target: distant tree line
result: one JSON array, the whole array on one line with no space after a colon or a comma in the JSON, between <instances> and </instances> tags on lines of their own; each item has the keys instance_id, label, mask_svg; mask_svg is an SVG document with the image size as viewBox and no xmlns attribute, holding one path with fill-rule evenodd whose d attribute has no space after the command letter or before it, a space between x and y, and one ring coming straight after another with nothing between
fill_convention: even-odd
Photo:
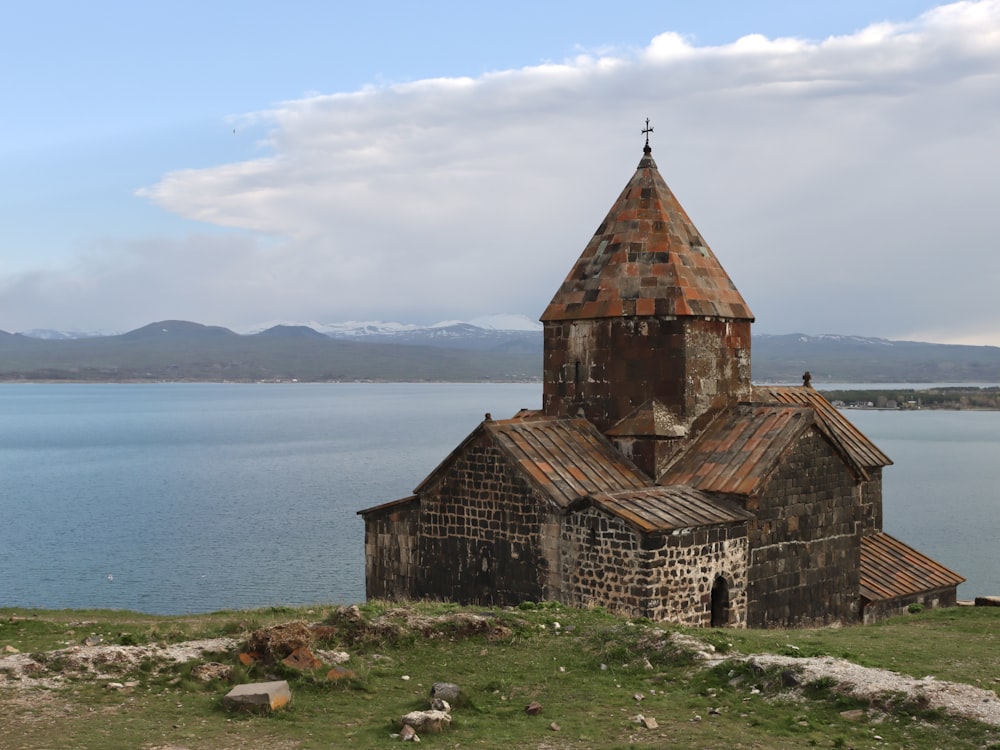
<instances>
[{"instance_id":1,"label":"distant tree line","mask_svg":"<svg viewBox=\"0 0 1000 750\"><path fill-rule=\"evenodd\" d=\"M850 406L863 407L869 405L876 408L976 410L1000 410L1000 387L976 387L958 386L923 390L909 389L837 390L822 391L823 395L830 401Z\"/></svg>"}]
</instances>

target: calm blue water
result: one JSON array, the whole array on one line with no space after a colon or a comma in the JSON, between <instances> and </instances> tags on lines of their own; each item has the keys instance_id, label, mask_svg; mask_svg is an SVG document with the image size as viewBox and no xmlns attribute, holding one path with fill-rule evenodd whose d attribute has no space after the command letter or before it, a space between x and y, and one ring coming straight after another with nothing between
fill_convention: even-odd
<instances>
[{"instance_id":1,"label":"calm blue water","mask_svg":"<svg viewBox=\"0 0 1000 750\"><path fill-rule=\"evenodd\" d=\"M479 422L487 411L500 418L541 403L540 384L307 384L3 385L0 395L0 606L129 608L160 614L317 602L350 603L364 599L363 526L356 510L407 495ZM850 411L849 416L897 462L885 474L885 528L968 578L959 595L1000 594L1000 579L992 550L1000 525L1000 413Z\"/></svg>"},{"instance_id":2,"label":"calm blue water","mask_svg":"<svg viewBox=\"0 0 1000 750\"><path fill-rule=\"evenodd\" d=\"M968 581L959 588L959 597L970 599L978 595L1000 595L1000 557L997 553L997 541L1000 536L1000 411L905 411L847 410L845 415L878 445L895 463L883 471L883 524L886 531L964 576Z\"/></svg>"}]
</instances>

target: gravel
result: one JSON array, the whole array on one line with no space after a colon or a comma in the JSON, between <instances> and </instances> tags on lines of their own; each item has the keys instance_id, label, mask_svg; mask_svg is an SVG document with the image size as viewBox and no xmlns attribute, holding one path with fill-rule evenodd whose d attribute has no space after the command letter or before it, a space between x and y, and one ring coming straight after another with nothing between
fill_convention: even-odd
<instances>
[{"instance_id":1,"label":"gravel","mask_svg":"<svg viewBox=\"0 0 1000 750\"><path fill-rule=\"evenodd\" d=\"M919 679L887 670L861 666L845 660L828 657L793 657L769 654L757 654L743 658L750 663L766 668L793 669L801 674L804 682L810 682L823 678L832 679L843 692L862 699L875 700L886 694L900 694L929 708L941 709L949 713L1000 727L1000 700L994 692L967 684L944 681L929 675Z\"/></svg>"}]
</instances>

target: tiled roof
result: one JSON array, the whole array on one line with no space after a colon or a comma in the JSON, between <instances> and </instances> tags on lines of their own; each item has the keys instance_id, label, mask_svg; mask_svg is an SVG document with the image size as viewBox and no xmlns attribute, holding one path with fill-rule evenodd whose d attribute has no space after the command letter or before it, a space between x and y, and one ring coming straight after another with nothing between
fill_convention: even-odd
<instances>
[{"instance_id":1,"label":"tiled roof","mask_svg":"<svg viewBox=\"0 0 1000 750\"><path fill-rule=\"evenodd\" d=\"M808 406L815 410L818 425L830 438L855 468L865 479L869 478L866 469L891 465L892 461L879 449L821 394L811 387L799 386L755 386L753 392L755 401L776 401L783 404Z\"/></svg>"},{"instance_id":2,"label":"tiled roof","mask_svg":"<svg viewBox=\"0 0 1000 750\"><path fill-rule=\"evenodd\" d=\"M802 407L773 404L740 404L721 412L705 430L659 480L660 484L687 484L707 492L715 492L752 495L774 469L786 448L806 429L814 424L813 409Z\"/></svg>"},{"instance_id":3,"label":"tiled roof","mask_svg":"<svg viewBox=\"0 0 1000 750\"><path fill-rule=\"evenodd\" d=\"M591 496L590 501L596 506L620 518L646 533L672 531L677 529L734 523L752 519L754 515L736 504L686 486L663 486L610 493L598 493Z\"/></svg>"},{"instance_id":4,"label":"tiled roof","mask_svg":"<svg viewBox=\"0 0 1000 750\"><path fill-rule=\"evenodd\" d=\"M635 173L588 244L542 316L543 321L635 316L693 316L753 320L753 315L737 289L661 176L647 148Z\"/></svg>"},{"instance_id":5,"label":"tiled roof","mask_svg":"<svg viewBox=\"0 0 1000 750\"><path fill-rule=\"evenodd\" d=\"M484 422L483 426L494 436L499 446L511 455L538 486L551 497L558 506L564 508L581 496L597 492L609 492L626 489L635 489L650 485L650 480L625 458L587 420L543 418L534 420L511 420Z\"/></svg>"},{"instance_id":6,"label":"tiled roof","mask_svg":"<svg viewBox=\"0 0 1000 750\"><path fill-rule=\"evenodd\" d=\"M886 533L882 532L863 537L861 547L860 593L862 597L870 601L886 600L958 585L966 581L963 577L922 554Z\"/></svg>"},{"instance_id":7,"label":"tiled roof","mask_svg":"<svg viewBox=\"0 0 1000 750\"><path fill-rule=\"evenodd\" d=\"M383 512L395 509L400 509L410 504L419 502L419 497L415 495L411 495L402 498L384 503L361 510L356 512L359 515L366 516L370 514Z\"/></svg>"}]
</instances>

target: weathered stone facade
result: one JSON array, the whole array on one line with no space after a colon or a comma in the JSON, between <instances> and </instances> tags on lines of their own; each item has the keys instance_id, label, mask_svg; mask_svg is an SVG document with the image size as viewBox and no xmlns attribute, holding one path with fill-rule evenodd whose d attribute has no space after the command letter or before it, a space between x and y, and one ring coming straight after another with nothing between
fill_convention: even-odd
<instances>
[{"instance_id":1,"label":"weathered stone facade","mask_svg":"<svg viewBox=\"0 0 1000 750\"><path fill-rule=\"evenodd\" d=\"M389 599L398 598L401 592L415 592L419 559L418 544L421 537L419 523L420 506L416 495L373 508L365 517L366 598L371 599Z\"/></svg>"},{"instance_id":2,"label":"weathered stone facade","mask_svg":"<svg viewBox=\"0 0 1000 750\"><path fill-rule=\"evenodd\" d=\"M544 500L530 485L526 477L511 467L508 459L489 443L486 436L479 436L442 472L421 488L420 533L420 567L416 583L416 594L421 597L493 605L515 604L521 601L546 599L546 585L551 564L543 555L542 529L548 514Z\"/></svg>"},{"instance_id":3,"label":"weathered stone facade","mask_svg":"<svg viewBox=\"0 0 1000 750\"><path fill-rule=\"evenodd\" d=\"M710 409L750 398L750 333L748 321L685 320L645 316L588 320L557 321L544 325L545 348L543 412L555 416L585 416L604 433L646 401L656 400L673 412L678 423L686 426Z\"/></svg>"},{"instance_id":4,"label":"weathered stone facade","mask_svg":"<svg viewBox=\"0 0 1000 750\"><path fill-rule=\"evenodd\" d=\"M747 508L755 513L758 519L750 522L749 536L751 551L748 574L750 593L748 623L749 627L814 625L855 621L858 616L858 592L860 563L860 510L854 478L843 460L817 430L807 430L758 495L747 500Z\"/></svg>"},{"instance_id":5,"label":"weathered stone facade","mask_svg":"<svg viewBox=\"0 0 1000 750\"><path fill-rule=\"evenodd\" d=\"M593 508L569 515L563 527L563 576L567 588L561 600L579 607L598 606L632 617L644 617L699 626L712 625L712 592L717 580L722 577L726 586L725 626L742 627L747 623L746 579L748 548L745 524L684 529L668 534L644 535L625 522Z\"/></svg>"},{"instance_id":6,"label":"weathered stone facade","mask_svg":"<svg viewBox=\"0 0 1000 750\"><path fill-rule=\"evenodd\" d=\"M487 419L406 499L365 510L367 596L442 599L489 606L545 599L698 626L771 627L866 621L902 610L912 601L931 606L954 604L958 576L882 532L882 468L892 462L811 387L751 386L750 331L753 314L659 173L647 145L638 168L544 312L543 410L522 412L507 421Z\"/></svg>"}]
</instances>

